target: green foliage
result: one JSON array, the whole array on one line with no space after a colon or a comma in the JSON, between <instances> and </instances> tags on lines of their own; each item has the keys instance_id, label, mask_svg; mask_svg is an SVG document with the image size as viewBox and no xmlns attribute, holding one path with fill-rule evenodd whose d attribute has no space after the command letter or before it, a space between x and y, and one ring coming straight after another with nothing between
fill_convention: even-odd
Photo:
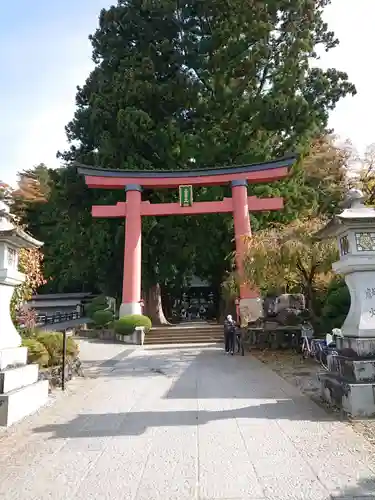
<instances>
[{"instance_id":1,"label":"green foliage","mask_svg":"<svg viewBox=\"0 0 375 500\"><path fill-rule=\"evenodd\" d=\"M28 354L27 363L36 363L40 365L38 366L44 367L48 366L50 358L49 353L44 344L34 338L22 338L22 346L27 347L28 349Z\"/></svg>"},{"instance_id":2,"label":"green foliage","mask_svg":"<svg viewBox=\"0 0 375 500\"><path fill-rule=\"evenodd\" d=\"M102 306L96 306L92 304L87 304L84 309L85 309L85 315L89 318L93 319L95 312L102 310Z\"/></svg>"},{"instance_id":3,"label":"green foliage","mask_svg":"<svg viewBox=\"0 0 375 500\"><path fill-rule=\"evenodd\" d=\"M63 334L56 332L40 332L36 337L37 341L44 345L49 355L49 365L53 366L61 364L62 360L63 348ZM78 354L79 350L78 345L72 337L67 337L67 346L66 353L68 357L75 358Z\"/></svg>"},{"instance_id":4,"label":"green foliage","mask_svg":"<svg viewBox=\"0 0 375 500\"><path fill-rule=\"evenodd\" d=\"M137 326L141 326L145 328L146 333L151 329L152 323L149 317L141 315L129 315L120 318L114 322L114 328L115 332L121 334L125 335L132 334Z\"/></svg>"},{"instance_id":5,"label":"green foliage","mask_svg":"<svg viewBox=\"0 0 375 500\"><path fill-rule=\"evenodd\" d=\"M96 326L105 326L109 324L113 319L113 313L110 311L100 310L93 312L92 318Z\"/></svg>"},{"instance_id":6,"label":"green foliage","mask_svg":"<svg viewBox=\"0 0 375 500\"><path fill-rule=\"evenodd\" d=\"M97 293L100 286L104 294L108 295L111 288L116 289L119 278L122 272L121 267L123 260L123 230L122 239L114 238L111 243L112 234L106 234L101 231L101 221L93 219L91 215L91 205L99 200L91 199L91 194L86 188L82 179L77 174L76 167L69 167L56 170L51 169L47 170L50 188L45 202L28 200L24 200L23 204L19 202L13 206L13 211L19 215L22 221L27 222L29 230L35 237L46 242L43 248L44 254L44 272L49 282L39 291L48 292L75 292L79 291ZM118 228L120 232L122 228L118 221L113 221ZM112 270L104 265L111 263ZM117 253L113 257L113 248Z\"/></svg>"},{"instance_id":7,"label":"green foliage","mask_svg":"<svg viewBox=\"0 0 375 500\"><path fill-rule=\"evenodd\" d=\"M91 300L91 304L96 306L100 306L104 309L108 306L106 297L102 295L100 295Z\"/></svg>"},{"instance_id":8,"label":"green foliage","mask_svg":"<svg viewBox=\"0 0 375 500\"><path fill-rule=\"evenodd\" d=\"M85 306L85 313L89 318L94 319L94 316L96 312L100 311L104 311L108 306L105 296L98 296L93 299L90 303Z\"/></svg>"},{"instance_id":9,"label":"green foliage","mask_svg":"<svg viewBox=\"0 0 375 500\"><path fill-rule=\"evenodd\" d=\"M334 278L329 285L325 302L322 311L320 320L321 324L325 331L329 332L334 328L341 328L349 311L350 305L350 294L345 282L342 278Z\"/></svg>"}]
</instances>

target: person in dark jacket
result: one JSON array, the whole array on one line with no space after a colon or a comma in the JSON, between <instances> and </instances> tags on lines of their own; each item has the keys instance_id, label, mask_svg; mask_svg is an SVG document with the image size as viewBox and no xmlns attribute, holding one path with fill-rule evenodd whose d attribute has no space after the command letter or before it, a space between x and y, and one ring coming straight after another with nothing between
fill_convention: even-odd
<instances>
[{"instance_id":1,"label":"person in dark jacket","mask_svg":"<svg viewBox=\"0 0 375 500\"><path fill-rule=\"evenodd\" d=\"M225 348L225 352L228 353L234 354L235 334L235 329L236 325L231 315L227 315L226 319L224 321L224 334Z\"/></svg>"}]
</instances>

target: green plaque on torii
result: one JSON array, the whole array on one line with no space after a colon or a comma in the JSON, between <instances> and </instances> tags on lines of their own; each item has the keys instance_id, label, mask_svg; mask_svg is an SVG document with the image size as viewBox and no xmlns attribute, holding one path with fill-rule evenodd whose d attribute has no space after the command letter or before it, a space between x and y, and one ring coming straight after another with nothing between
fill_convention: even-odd
<instances>
[{"instance_id":1,"label":"green plaque on torii","mask_svg":"<svg viewBox=\"0 0 375 500\"><path fill-rule=\"evenodd\" d=\"M193 190L192 185L182 185L180 186L179 187L179 192L180 206L185 207L194 205L193 204Z\"/></svg>"}]
</instances>

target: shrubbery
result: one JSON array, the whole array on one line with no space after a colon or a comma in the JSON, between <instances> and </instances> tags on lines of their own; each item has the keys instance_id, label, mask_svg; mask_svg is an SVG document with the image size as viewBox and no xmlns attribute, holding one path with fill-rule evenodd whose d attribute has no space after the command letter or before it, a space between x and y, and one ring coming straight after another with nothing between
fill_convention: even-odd
<instances>
[{"instance_id":1,"label":"shrubbery","mask_svg":"<svg viewBox=\"0 0 375 500\"><path fill-rule=\"evenodd\" d=\"M324 327L325 331L330 331L334 328L341 328L342 325L348 313L350 306L350 294L344 280L340 278L334 278L329 285L324 305L321 314L321 322Z\"/></svg>"},{"instance_id":2,"label":"shrubbery","mask_svg":"<svg viewBox=\"0 0 375 500\"><path fill-rule=\"evenodd\" d=\"M111 311L107 310L98 310L93 313L92 318L96 326L105 326L109 324L113 319L113 314Z\"/></svg>"},{"instance_id":3,"label":"shrubbery","mask_svg":"<svg viewBox=\"0 0 375 500\"><path fill-rule=\"evenodd\" d=\"M132 334L137 326L141 326L144 327L146 333L151 329L152 323L149 317L141 315L129 315L120 318L114 322L114 328L115 332L119 334L126 335Z\"/></svg>"},{"instance_id":4,"label":"shrubbery","mask_svg":"<svg viewBox=\"0 0 375 500\"><path fill-rule=\"evenodd\" d=\"M53 366L61 364L62 360L63 346L63 334L56 332L42 332L36 335L36 340L44 346L48 352L49 358L48 362L49 366ZM66 355L71 358L76 358L78 354L79 350L78 345L72 337L67 337L67 344Z\"/></svg>"},{"instance_id":5,"label":"shrubbery","mask_svg":"<svg viewBox=\"0 0 375 500\"><path fill-rule=\"evenodd\" d=\"M37 363L40 367L44 367L48 366L50 357L48 352L44 344L34 338L24 338L22 341L22 345L28 349L28 354L27 363Z\"/></svg>"},{"instance_id":6,"label":"shrubbery","mask_svg":"<svg viewBox=\"0 0 375 500\"><path fill-rule=\"evenodd\" d=\"M87 316L93 319L94 314L98 311L102 311L108 308L108 304L105 296L99 296L95 298L90 302L90 303L85 306L85 312Z\"/></svg>"},{"instance_id":7,"label":"shrubbery","mask_svg":"<svg viewBox=\"0 0 375 500\"><path fill-rule=\"evenodd\" d=\"M96 297L90 302L90 304L98 306L100 305L103 306L107 306L107 300L105 295L100 295Z\"/></svg>"}]
</instances>

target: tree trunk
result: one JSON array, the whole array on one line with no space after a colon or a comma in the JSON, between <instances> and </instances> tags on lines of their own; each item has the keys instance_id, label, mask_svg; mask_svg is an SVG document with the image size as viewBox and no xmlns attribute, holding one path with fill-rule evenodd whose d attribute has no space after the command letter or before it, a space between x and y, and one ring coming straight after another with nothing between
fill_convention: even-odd
<instances>
[{"instance_id":1,"label":"tree trunk","mask_svg":"<svg viewBox=\"0 0 375 500\"><path fill-rule=\"evenodd\" d=\"M305 287L306 307L308 309L311 316L313 322L317 322L318 320L314 307L314 293L313 286L312 282L306 282Z\"/></svg>"},{"instance_id":2,"label":"tree trunk","mask_svg":"<svg viewBox=\"0 0 375 500\"><path fill-rule=\"evenodd\" d=\"M237 321L237 319L236 306L233 298L226 298L222 297L219 301L220 306L219 312L217 318L219 324L223 323L228 314L231 314L234 320Z\"/></svg>"},{"instance_id":3,"label":"tree trunk","mask_svg":"<svg viewBox=\"0 0 375 500\"><path fill-rule=\"evenodd\" d=\"M148 290L146 308L146 314L151 318L153 325L168 325L170 324L167 320L164 314L162 303L161 292L161 288L159 282Z\"/></svg>"},{"instance_id":4,"label":"tree trunk","mask_svg":"<svg viewBox=\"0 0 375 500\"><path fill-rule=\"evenodd\" d=\"M171 318L172 316L172 306L170 294L169 295L168 290L165 286L161 285L160 284L161 292L161 298L162 308L164 312L165 317L167 318Z\"/></svg>"}]
</instances>

